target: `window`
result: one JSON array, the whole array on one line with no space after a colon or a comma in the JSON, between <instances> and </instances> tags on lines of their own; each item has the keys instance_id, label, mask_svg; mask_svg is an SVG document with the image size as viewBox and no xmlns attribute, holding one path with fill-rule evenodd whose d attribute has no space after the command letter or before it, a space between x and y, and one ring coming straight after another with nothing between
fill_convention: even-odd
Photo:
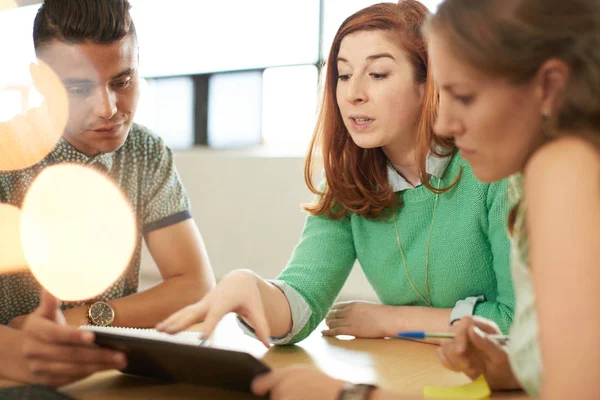
<instances>
[{"instance_id":1,"label":"window","mask_svg":"<svg viewBox=\"0 0 600 400\"><path fill-rule=\"evenodd\" d=\"M331 42L340 24L355 11L379 1L369 0L232 0L226 1L171 0L167 4L159 0L130 0L140 48L140 74L145 78L135 121L146 125L162 137L171 148L181 149L200 144L218 148L251 146L263 143L278 147L292 147L303 152L312 134L316 119L318 102L318 64L326 59ZM34 91L29 74L29 63L35 60L32 39L32 26L39 4L0 11L0 36L12 39L0 41L0 54L8 55L0 66L0 120L28 104L39 104L40 96ZM421 0L432 11L442 0ZM22 5L36 2L36 0L18 2Z\"/></svg>"},{"instance_id":2,"label":"window","mask_svg":"<svg viewBox=\"0 0 600 400\"><path fill-rule=\"evenodd\" d=\"M258 69L275 66L317 63L318 58L320 0L262 0L258 1L238 0L219 1L171 0L167 3L157 0L131 0L133 18L136 24L140 48L141 72L146 77L192 74Z\"/></svg>"},{"instance_id":3,"label":"window","mask_svg":"<svg viewBox=\"0 0 600 400\"><path fill-rule=\"evenodd\" d=\"M255 145L261 143L261 135L262 73L258 70L248 72L216 74L210 76L208 94L208 144L212 147L220 148L237 147L248 145Z\"/></svg>"},{"instance_id":4,"label":"window","mask_svg":"<svg viewBox=\"0 0 600 400\"><path fill-rule=\"evenodd\" d=\"M194 90L192 77L187 76L162 79L155 79L141 80L140 99L135 117L135 121L148 127L155 133L167 140L169 147L176 149L184 149L194 146Z\"/></svg>"}]
</instances>

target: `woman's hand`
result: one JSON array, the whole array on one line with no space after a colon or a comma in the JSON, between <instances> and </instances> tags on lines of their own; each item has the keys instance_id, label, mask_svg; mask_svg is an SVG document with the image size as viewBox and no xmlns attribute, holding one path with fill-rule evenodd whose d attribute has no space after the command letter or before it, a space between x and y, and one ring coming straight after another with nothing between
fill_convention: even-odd
<instances>
[{"instance_id":1,"label":"woman's hand","mask_svg":"<svg viewBox=\"0 0 600 400\"><path fill-rule=\"evenodd\" d=\"M333 400L337 399L344 385L344 382L330 377L312 368L299 366L294 366L277 370L255 378L252 384L252 392L257 396L263 397L269 392L271 400Z\"/></svg>"},{"instance_id":2,"label":"woman's hand","mask_svg":"<svg viewBox=\"0 0 600 400\"><path fill-rule=\"evenodd\" d=\"M262 280L250 270L237 270L230 273L211 291L200 301L188 306L173 314L156 326L157 330L169 333L176 333L194 324L203 322L203 337L208 337L214 330L219 321L227 314L231 312L236 313L251 325L257 337L265 346L269 347L269 341L270 331L266 316L259 285Z\"/></svg>"},{"instance_id":3,"label":"woman's hand","mask_svg":"<svg viewBox=\"0 0 600 400\"><path fill-rule=\"evenodd\" d=\"M350 335L361 338L380 338L388 336L395 336L393 321L393 311L390 306L367 302L355 301L336 303L326 317L326 323L329 329L322 331L325 336Z\"/></svg>"},{"instance_id":4,"label":"woman's hand","mask_svg":"<svg viewBox=\"0 0 600 400\"><path fill-rule=\"evenodd\" d=\"M445 367L454 371L462 372L474 379L483 374L492 389L519 389L521 386L514 375L510 366L506 348L488 337L489 334L498 334L502 333L494 322L479 317L465 317L453 324L452 330L455 334L455 339L444 342L438 350L438 356Z\"/></svg>"}]
</instances>

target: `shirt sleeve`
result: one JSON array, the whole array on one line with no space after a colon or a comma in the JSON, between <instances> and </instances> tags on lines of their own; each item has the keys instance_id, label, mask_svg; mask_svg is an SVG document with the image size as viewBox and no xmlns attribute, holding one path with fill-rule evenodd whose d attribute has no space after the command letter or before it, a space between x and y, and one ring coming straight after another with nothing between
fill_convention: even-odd
<instances>
[{"instance_id":1,"label":"shirt sleeve","mask_svg":"<svg viewBox=\"0 0 600 400\"><path fill-rule=\"evenodd\" d=\"M273 280L268 281L278 287L283 293L288 301L290 307L292 320L292 328L286 336L280 337L271 337L270 340L271 344L281 345L289 343L305 326L312 314L312 311L302 296L283 281ZM237 318L239 327L248 335L257 338L254 329L248 325L238 316Z\"/></svg>"},{"instance_id":2,"label":"shirt sleeve","mask_svg":"<svg viewBox=\"0 0 600 400\"><path fill-rule=\"evenodd\" d=\"M323 319L337 297L352 270L356 257L351 224L351 218L349 214L339 219L331 219L326 215L316 216L308 215L300 241L296 247L287 266L278 277L279 281L283 282L299 294L310 307L311 313L307 321L296 334L286 342L292 344L298 342L309 336Z\"/></svg>"},{"instance_id":3,"label":"shirt sleeve","mask_svg":"<svg viewBox=\"0 0 600 400\"><path fill-rule=\"evenodd\" d=\"M165 227L170 226L191 218L190 209L190 203L187 195L175 166L172 152L160 138L155 138L149 145L149 154L143 184L142 215L143 233L145 234Z\"/></svg>"},{"instance_id":4,"label":"shirt sleeve","mask_svg":"<svg viewBox=\"0 0 600 400\"><path fill-rule=\"evenodd\" d=\"M508 196L508 179L489 185L487 196L488 220L488 236L490 241L493 259L493 268L495 272L497 297L492 301L476 302L473 314L495 321L503 333L508 333L513 320L515 305L515 297L510 266L510 243L507 226L510 203Z\"/></svg>"}]
</instances>

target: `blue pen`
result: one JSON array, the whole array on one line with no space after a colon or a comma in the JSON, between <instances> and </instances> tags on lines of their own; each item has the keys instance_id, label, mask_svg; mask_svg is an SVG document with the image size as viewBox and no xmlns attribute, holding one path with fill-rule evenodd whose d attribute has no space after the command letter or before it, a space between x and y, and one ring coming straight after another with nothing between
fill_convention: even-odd
<instances>
[{"instance_id":1,"label":"blue pen","mask_svg":"<svg viewBox=\"0 0 600 400\"><path fill-rule=\"evenodd\" d=\"M413 331L403 331L405 332L400 332L396 335L398 338L413 339L451 339L455 337L455 333L437 332ZM509 336L505 335L497 334L491 334L486 336L497 342L502 344L509 341Z\"/></svg>"}]
</instances>

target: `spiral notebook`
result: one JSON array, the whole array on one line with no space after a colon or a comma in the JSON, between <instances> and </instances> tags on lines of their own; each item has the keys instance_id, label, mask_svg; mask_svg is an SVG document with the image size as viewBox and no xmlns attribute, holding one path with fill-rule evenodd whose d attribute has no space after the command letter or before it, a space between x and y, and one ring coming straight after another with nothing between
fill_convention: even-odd
<instances>
[{"instance_id":1,"label":"spiral notebook","mask_svg":"<svg viewBox=\"0 0 600 400\"><path fill-rule=\"evenodd\" d=\"M210 347L208 342L201 339L198 332L182 332L172 335L151 329L89 326L85 325L79 328L95 332L95 343L100 346L123 351L127 357L127 367L121 372L146 378L191 383L249 393L252 380L257 376L270 371L266 365L248 353Z\"/></svg>"},{"instance_id":2,"label":"spiral notebook","mask_svg":"<svg viewBox=\"0 0 600 400\"><path fill-rule=\"evenodd\" d=\"M160 332L154 329L137 328L89 325L82 325L79 329L91 330L89 331L104 333L121 335L136 338L149 339L196 346L203 346L209 343L205 340L201 339L199 332L187 331L180 332L172 335L164 332Z\"/></svg>"}]
</instances>

